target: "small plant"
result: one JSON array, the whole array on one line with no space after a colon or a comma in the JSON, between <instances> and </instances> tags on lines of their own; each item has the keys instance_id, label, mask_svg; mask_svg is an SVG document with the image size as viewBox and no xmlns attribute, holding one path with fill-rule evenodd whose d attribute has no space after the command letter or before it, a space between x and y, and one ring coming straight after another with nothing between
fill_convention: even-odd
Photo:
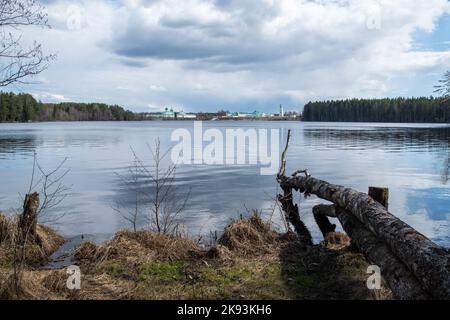
<instances>
[{"instance_id":1,"label":"small plant","mask_svg":"<svg viewBox=\"0 0 450 320\"><path fill-rule=\"evenodd\" d=\"M124 184L132 190L134 194L134 204L131 208L121 203L116 203L115 211L123 217L123 219L130 223L135 233L138 228L138 222L143 218L147 220L150 230L162 234L178 235L183 233L179 220L180 215L185 208L190 196L190 190L183 194L179 193L175 184L177 164L172 164L164 165L170 150L170 149L162 153L161 149L160 139L156 139L154 148L147 146L152 156L152 166L146 165L132 148L133 161L126 175L117 174Z\"/></svg>"}]
</instances>

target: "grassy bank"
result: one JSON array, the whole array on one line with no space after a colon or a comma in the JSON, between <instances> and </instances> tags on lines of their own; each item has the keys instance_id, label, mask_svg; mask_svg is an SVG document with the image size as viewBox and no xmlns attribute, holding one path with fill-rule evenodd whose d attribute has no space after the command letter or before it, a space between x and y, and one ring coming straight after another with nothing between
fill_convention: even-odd
<instances>
[{"instance_id":1,"label":"grassy bank","mask_svg":"<svg viewBox=\"0 0 450 320\"><path fill-rule=\"evenodd\" d=\"M70 290L66 288L67 270L41 270L34 261L27 264L21 285L22 299L362 299L389 298L389 290L383 289L378 291L368 290L366 286L367 264L363 256L357 253L346 243L324 243L310 247L302 245L293 233L281 234L276 232L256 215L246 219L239 219L228 226L215 246L204 248L191 239L170 236L141 231L137 232L121 231L111 240L100 246L87 242L78 247L74 254L77 264L82 269L81 290ZM4 298L15 297L8 290L7 284L11 270L7 241L1 241L0 246L0 280ZM52 233L56 240L60 237Z\"/></svg>"}]
</instances>

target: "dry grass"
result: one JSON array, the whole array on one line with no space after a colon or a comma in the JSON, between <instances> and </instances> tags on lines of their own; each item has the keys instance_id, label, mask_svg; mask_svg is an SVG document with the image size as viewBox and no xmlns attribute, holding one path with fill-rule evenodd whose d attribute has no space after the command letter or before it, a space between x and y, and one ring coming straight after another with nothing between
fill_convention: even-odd
<instances>
[{"instance_id":1,"label":"dry grass","mask_svg":"<svg viewBox=\"0 0 450 320\"><path fill-rule=\"evenodd\" d=\"M226 246L232 251L236 253L244 256L262 254L266 254L274 251L277 246L280 235L271 229L270 225L259 217L256 213L248 219L240 219L231 223L225 230L223 234L219 240L219 244Z\"/></svg>"},{"instance_id":2,"label":"dry grass","mask_svg":"<svg viewBox=\"0 0 450 320\"><path fill-rule=\"evenodd\" d=\"M91 242L87 242L82 245L76 250L75 255L80 264L86 267L100 265L105 262L112 261L117 262L132 267L136 267L141 264L153 261L174 261L195 259L205 254L203 250L195 243L190 239L155 233L144 231L133 232L129 231L121 231L110 241L101 246L97 246Z\"/></svg>"},{"instance_id":3,"label":"dry grass","mask_svg":"<svg viewBox=\"0 0 450 320\"><path fill-rule=\"evenodd\" d=\"M14 275L13 269L17 236L17 218L8 219L7 217L0 213L0 299L13 299L18 297L22 299L35 299L40 296L52 298L56 296L51 291L47 290L40 285L41 280L38 272L33 271L33 267L46 263L51 255L64 243L64 238L59 235L54 231L46 226L38 225L36 229L36 239L30 240L25 244L23 267L26 270L21 270L20 277ZM21 256L21 247L17 247L17 256Z\"/></svg>"},{"instance_id":4,"label":"dry grass","mask_svg":"<svg viewBox=\"0 0 450 320\"><path fill-rule=\"evenodd\" d=\"M41 225L37 225L36 230L36 239L28 241L25 250L25 264L32 266L34 265L46 263L51 255L64 243L64 238L59 235L53 230L48 227ZM10 265L14 257L14 249L17 233L17 218L8 219L4 215L0 214L0 228L1 232L0 237L0 265Z\"/></svg>"},{"instance_id":5,"label":"dry grass","mask_svg":"<svg viewBox=\"0 0 450 320\"><path fill-rule=\"evenodd\" d=\"M56 233L55 231L48 227L41 225L37 225L36 232L36 239L28 241L25 250L25 264L32 266L32 265L43 264L47 262L49 258L64 242L64 238ZM9 219L0 213L0 265L11 265L14 255L14 249L17 233L17 218L13 218Z\"/></svg>"},{"instance_id":6,"label":"dry grass","mask_svg":"<svg viewBox=\"0 0 450 320\"><path fill-rule=\"evenodd\" d=\"M64 270L28 270L24 279L23 298L32 299L314 299L362 299L389 298L388 291L372 292L365 287L367 265L363 256L352 251L345 238L340 235L335 235L322 245L308 247L301 244L294 233L280 234L274 231L257 214L247 219L239 219L230 224L225 230L218 244L206 250L190 239L157 234L144 231L135 232L125 231L120 232L110 241L98 246L89 242L82 244L75 252L77 263L82 268L82 281L81 290L70 291L66 287L67 275ZM43 247L52 248L50 241L44 245L44 240ZM329 246L334 241L338 244Z\"/></svg>"}]
</instances>

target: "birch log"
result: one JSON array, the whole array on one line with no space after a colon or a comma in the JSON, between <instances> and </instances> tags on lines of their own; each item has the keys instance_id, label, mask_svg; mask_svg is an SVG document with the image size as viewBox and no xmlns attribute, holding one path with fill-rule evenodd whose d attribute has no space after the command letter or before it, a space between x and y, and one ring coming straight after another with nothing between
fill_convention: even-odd
<instances>
[{"instance_id":1,"label":"birch log","mask_svg":"<svg viewBox=\"0 0 450 320\"><path fill-rule=\"evenodd\" d=\"M437 245L413 228L390 213L380 204L364 193L320 180L308 175L309 176L295 176L279 180L282 188L291 188L312 194L329 201L344 209L358 219L362 224L391 249L392 253L402 261L420 282L423 288L435 298L440 299L450 299L450 252Z\"/></svg>"},{"instance_id":2,"label":"birch log","mask_svg":"<svg viewBox=\"0 0 450 320\"><path fill-rule=\"evenodd\" d=\"M364 255L369 262L380 267L381 274L397 299L405 300L424 299L431 299L430 295L425 292L418 281L406 266L394 255L386 244L380 240L352 215L341 208L337 208L333 205L318 205L313 208L316 212L320 212L324 215L329 215L332 211L339 220L344 230L351 238L352 244L356 246Z\"/></svg>"}]
</instances>

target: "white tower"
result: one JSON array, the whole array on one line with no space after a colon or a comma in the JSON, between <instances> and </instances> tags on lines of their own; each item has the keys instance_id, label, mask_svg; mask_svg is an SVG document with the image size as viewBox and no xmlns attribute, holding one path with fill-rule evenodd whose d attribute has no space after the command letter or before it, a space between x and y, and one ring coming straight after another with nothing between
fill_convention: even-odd
<instances>
[{"instance_id":1,"label":"white tower","mask_svg":"<svg viewBox=\"0 0 450 320\"><path fill-rule=\"evenodd\" d=\"M279 114L282 118L283 116L284 118L284 110L281 104L280 103L280 106L279 109L280 107Z\"/></svg>"}]
</instances>

